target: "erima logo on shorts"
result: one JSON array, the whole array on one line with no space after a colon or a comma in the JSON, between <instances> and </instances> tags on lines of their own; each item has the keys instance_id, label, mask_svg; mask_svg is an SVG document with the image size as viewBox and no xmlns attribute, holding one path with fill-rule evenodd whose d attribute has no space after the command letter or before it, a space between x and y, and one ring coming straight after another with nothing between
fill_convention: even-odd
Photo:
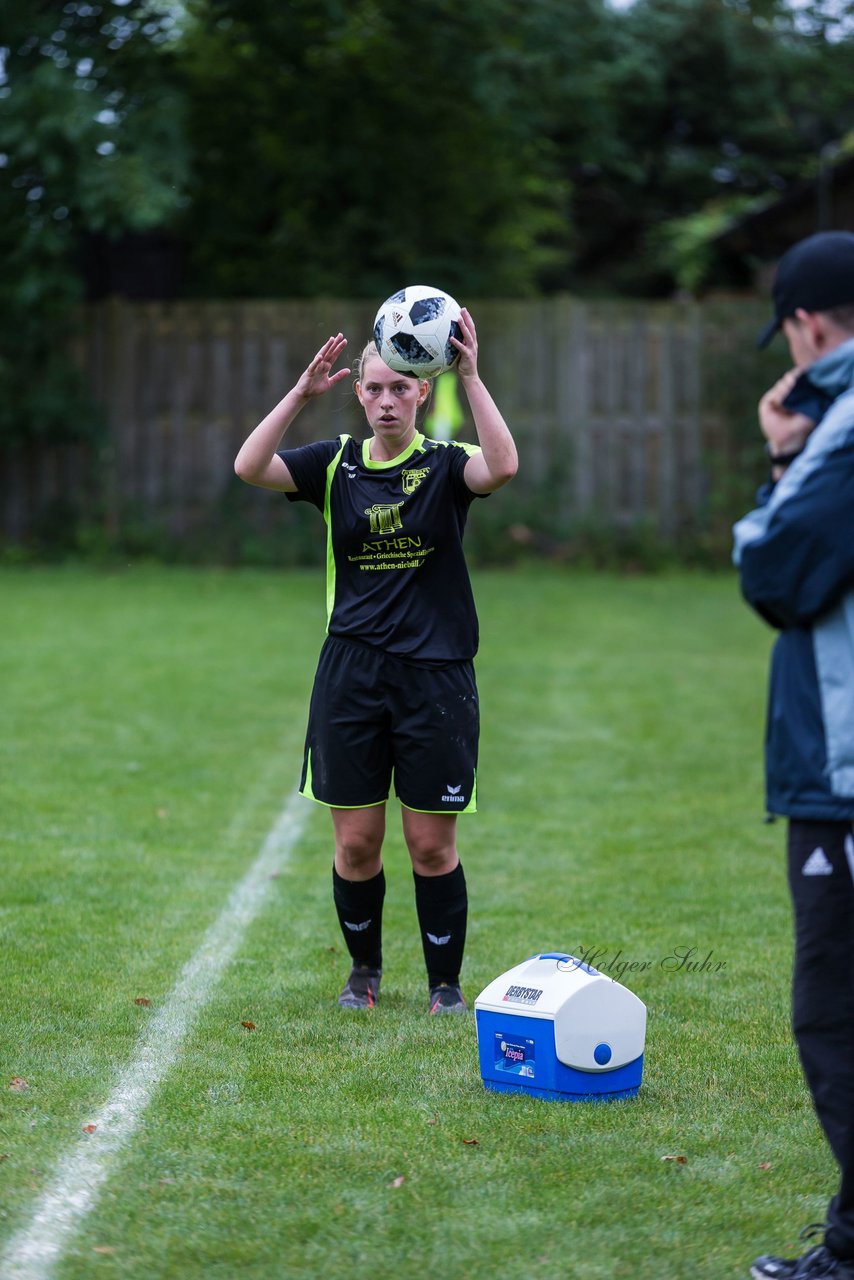
<instances>
[{"instance_id":1,"label":"erima logo on shorts","mask_svg":"<svg viewBox=\"0 0 854 1280\"><path fill-rule=\"evenodd\" d=\"M466 796L460 794L462 785L453 786L446 783L446 793L441 797L442 803L457 803L462 804L466 803Z\"/></svg>"}]
</instances>

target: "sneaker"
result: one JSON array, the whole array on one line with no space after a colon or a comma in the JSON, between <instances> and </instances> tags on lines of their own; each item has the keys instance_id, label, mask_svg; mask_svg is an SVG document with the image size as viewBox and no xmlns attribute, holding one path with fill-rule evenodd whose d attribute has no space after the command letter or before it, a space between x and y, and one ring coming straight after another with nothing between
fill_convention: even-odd
<instances>
[{"instance_id":1,"label":"sneaker","mask_svg":"<svg viewBox=\"0 0 854 1280\"><path fill-rule=\"evenodd\" d=\"M460 1013L466 1011L468 1007L458 984L442 983L430 989L430 1002L429 1013L432 1015L452 1013Z\"/></svg>"},{"instance_id":2,"label":"sneaker","mask_svg":"<svg viewBox=\"0 0 854 1280\"><path fill-rule=\"evenodd\" d=\"M382 970L364 965L353 965L346 984L339 996L338 1001L340 1006L353 1009L364 1009L373 1008L377 1003Z\"/></svg>"},{"instance_id":3,"label":"sneaker","mask_svg":"<svg viewBox=\"0 0 854 1280\"><path fill-rule=\"evenodd\" d=\"M797 1258L787 1259L771 1255L763 1255L752 1264L751 1273L753 1280L787 1280L795 1275L797 1269L803 1261L815 1252L815 1248L808 1250L806 1254ZM826 1227L826 1223L813 1223L802 1229L798 1236L798 1241L807 1241L823 1233Z\"/></svg>"},{"instance_id":4,"label":"sneaker","mask_svg":"<svg viewBox=\"0 0 854 1280\"><path fill-rule=\"evenodd\" d=\"M750 1270L753 1280L822 1280L826 1277L830 1280L854 1280L854 1263L839 1259L822 1244L810 1249L799 1258L788 1259L764 1255L753 1263Z\"/></svg>"}]
</instances>

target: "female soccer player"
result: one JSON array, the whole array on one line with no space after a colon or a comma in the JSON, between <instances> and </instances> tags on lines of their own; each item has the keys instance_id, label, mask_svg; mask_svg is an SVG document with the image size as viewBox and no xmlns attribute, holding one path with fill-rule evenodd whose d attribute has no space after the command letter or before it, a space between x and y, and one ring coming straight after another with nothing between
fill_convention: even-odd
<instances>
[{"instance_id":1,"label":"female soccer player","mask_svg":"<svg viewBox=\"0 0 854 1280\"><path fill-rule=\"evenodd\" d=\"M456 815L475 811L479 710L473 664L478 642L478 624L462 543L468 509L475 496L489 494L513 478L518 456L509 430L477 370L477 330L465 308L459 322L457 374L468 398L479 446L424 439L415 417L429 396L430 382L389 369L370 343L355 364L355 389L371 432L361 443L347 436L281 451L282 435L305 405L349 375L349 368L333 370L347 343L341 333L329 338L290 391L250 435L236 456L235 471L248 483L285 492L290 500L311 501L323 514L328 527L328 633L320 655L309 712L301 792L330 808L334 830L333 896L353 967L338 1003L347 1008L373 1008L378 998L382 966L381 927L385 883L382 860L386 805L392 781L402 807L403 833L413 866L417 910L428 977L430 1014L462 1011L467 1007L459 984L468 914L466 884L456 845Z\"/></svg>"}]
</instances>

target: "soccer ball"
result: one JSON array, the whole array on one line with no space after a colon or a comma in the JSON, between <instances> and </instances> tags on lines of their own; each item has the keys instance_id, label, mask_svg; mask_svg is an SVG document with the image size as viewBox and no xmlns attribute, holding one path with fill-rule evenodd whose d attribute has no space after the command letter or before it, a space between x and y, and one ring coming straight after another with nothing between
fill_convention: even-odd
<instances>
[{"instance_id":1,"label":"soccer ball","mask_svg":"<svg viewBox=\"0 0 854 1280\"><path fill-rule=\"evenodd\" d=\"M459 324L460 306L450 295L440 289L422 285L410 285L389 297L378 310L374 324L374 340L380 356L391 369L424 377L435 377L453 366L460 355L449 339L460 336Z\"/></svg>"}]
</instances>

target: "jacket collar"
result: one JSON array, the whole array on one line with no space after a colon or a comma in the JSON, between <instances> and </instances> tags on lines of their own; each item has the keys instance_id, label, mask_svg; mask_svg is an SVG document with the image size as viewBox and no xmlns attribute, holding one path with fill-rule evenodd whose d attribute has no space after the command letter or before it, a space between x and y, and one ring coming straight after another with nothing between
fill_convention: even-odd
<instances>
[{"instance_id":1,"label":"jacket collar","mask_svg":"<svg viewBox=\"0 0 854 1280\"><path fill-rule=\"evenodd\" d=\"M794 386L783 402L787 409L805 414L818 424L835 399L854 385L854 338L850 338L817 361L801 374Z\"/></svg>"},{"instance_id":2,"label":"jacket collar","mask_svg":"<svg viewBox=\"0 0 854 1280\"><path fill-rule=\"evenodd\" d=\"M835 398L854 384L854 337L852 337L818 360L806 372L809 380L812 384Z\"/></svg>"}]
</instances>

